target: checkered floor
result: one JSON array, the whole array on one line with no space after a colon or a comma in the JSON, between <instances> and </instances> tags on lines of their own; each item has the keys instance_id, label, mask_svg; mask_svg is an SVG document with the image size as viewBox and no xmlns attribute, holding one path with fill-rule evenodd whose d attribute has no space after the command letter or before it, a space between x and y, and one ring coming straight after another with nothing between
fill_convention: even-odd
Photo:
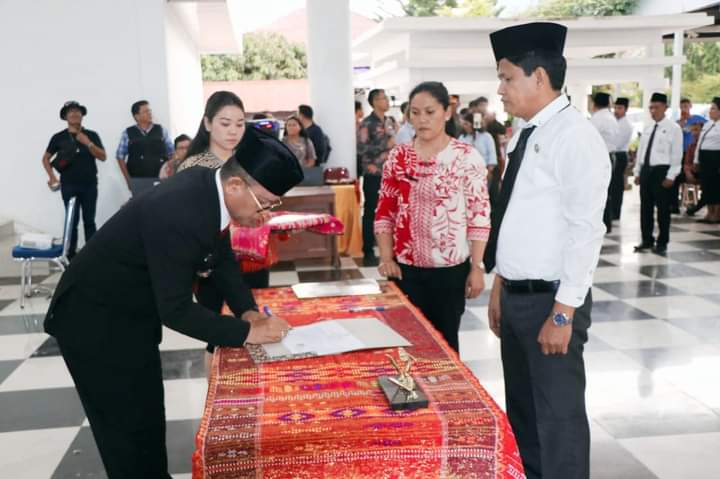
<instances>
[{"instance_id":1,"label":"checkered floor","mask_svg":"<svg viewBox=\"0 0 720 479\"><path fill-rule=\"evenodd\" d=\"M720 466L720 299L720 226L699 224L691 219L674 216L668 255L634 254L631 247L639 240L637 192L628 192L623 220L606 239L594 285L593 323L586 354L588 377L587 397L593 435L592 474L593 479L717 477ZM72 381L52 339L42 332L42 319L48 300L34 296L24 311L18 307L18 266L0 262L0 476L17 479L72 478L106 478ZM202 343L166 329L161 349L164 368L170 470L175 478L189 478L193 440L206 391ZM504 403L499 345L487 326L487 292L469 304L461 328L461 356L500 405ZM375 268L360 268L357 259L343 258L341 271L332 271L328 261L279 264L270 275L272 286L347 278L378 277ZM39 279L49 286L57 282L57 276L39 270ZM8 252L12 241L8 237L0 246Z\"/></svg>"}]
</instances>

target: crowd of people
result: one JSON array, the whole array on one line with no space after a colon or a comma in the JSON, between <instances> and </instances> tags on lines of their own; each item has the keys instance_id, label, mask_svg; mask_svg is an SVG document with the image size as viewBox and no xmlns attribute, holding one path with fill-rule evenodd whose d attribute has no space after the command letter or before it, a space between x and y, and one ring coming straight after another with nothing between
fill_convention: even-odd
<instances>
[{"instance_id":1,"label":"crowd of people","mask_svg":"<svg viewBox=\"0 0 720 479\"><path fill-rule=\"evenodd\" d=\"M372 89L366 98L373 111L363 118L362 104L355 103L358 167L363 189L363 262L395 282L455 351L459 350L458 332L467 299L477 297L485 288L485 272L495 271L488 308L489 327L501 339L507 409L528 478L589 478L589 429L584 397L585 379L583 356L592 305L591 285L604 237L620 217L633 130L626 116L630 100L618 97L610 111L611 95L594 94L592 118L585 118L562 92L567 68L563 52L567 28L555 23L533 23L505 28L490 35L499 77L498 92L508 113L518 120L514 131L497 120L484 96L461 108L460 99L439 82L429 81L415 85L403 106L401 124L388 114L392 102L384 89ZM138 101L130 109L136 124L124 129L115 156L130 189L136 179L174 178L123 208L81 252L59 284L47 318L46 330L57 337L78 389L107 468L150 470L158 477L167 477L157 339L160 320L208 343L231 346L278 341L290 328L283 320L258 313L246 286L268 287L268 271L241 273L229 248L227 227L231 219L248 228L266 222L283 194L302 180L303 170L327 163L331 148L329 139L313 119L313 108L304 104L286 121L282 142L247 126L244 104L233 92L219 91L209 97L195 137L181 135L171 141L166 129L154 122L148 101ZM633 170L640 189L642 241L635 251L666 252L672 211L681 183L702 181L702 204L709 206L705 222L720 222L720 99L714 98L708 120L691 114L685 100L679 122L667 118L667 95L654 92L648 108L653 122L643 130ZM88 109L76 102L67 102L59 113L69 126L53 136L43 158L50 188L60 188L64 202L78 196L87 240L95 234L94 214L97 197L97 161L107 157L99 135L81 126ZM142 339L147 367L137 380L125 371L114 378L115 384L154 392L137 398L118 393L144 413L130 419L116 398L103 397L106 385L91 382L98 372L117 369L115 364L88 362L87 348L96 348L88 330L114 348L122 345L89 319L100 315L128 325ZM108 265L135 295L129 306L117 304L102 268ZM171 200L185 206L153 225L147 212L168 209ZM220 306L227 302L237 317L247 320L240 326L221 320ZM130 432L116 425L125 419L138 427ZM123 342L140 341L130 334L119 333ZM653 236L656 209L660 235ZM148 324L131 323L139 314ZM75 254L77 235L75 230L71 254ZM197 205L184 195L198 196ZM80 323L71 319L80 311Z\"/></svg>"}]
</instances>

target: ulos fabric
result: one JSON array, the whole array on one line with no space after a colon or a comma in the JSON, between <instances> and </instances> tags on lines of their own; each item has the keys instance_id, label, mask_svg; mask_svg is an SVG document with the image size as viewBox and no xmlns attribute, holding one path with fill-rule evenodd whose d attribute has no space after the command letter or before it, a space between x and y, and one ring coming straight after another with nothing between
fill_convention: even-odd
<instances>
[{"instance_id":1,"label":"ulos fabric","mask_svg":"<svg viewBox=\"0 0 720 479\"><path fill-rule=\"evenodd\" d=\"M273 247L274 242L287 239L286 235L291 231L307 230L315 233L329 235L341 235L344 231L344 225L339 219L329 214L303 213L280 211L271 213L272 218L277 221L273 224L266 224L257 228L244 227L234 225L230 225L231 239L231 246L240 261L243 272L252 272L267 268L277 261L277 246ZM276 233L275 237L270 235Z\"/></svg>"},{"instance_id":2,"label":"ulos fabric","mask_svg":"<svg viewBox=\"0 0 720 479\"><path fill-rule=\"evenodd\" d=\"M414 376L430 399L430 407L412 412L392 411L377 383L377 377L394 373L386 355L390 349L362 351L324 357L256 365L244 348L220 348L215 352L205 408L197 436L193 464L193 479L266 478L281 479L337 478L360 479L396 478L441 479L525 478L514 436L504 413L431 325L392 284L382 284L382 295L297 300L290 288L256 290L258 305L265 305L297 327L327 318L334 319L375 315L413 343L407 351L415 357ZM385 306L384 312L349 313L350 307Z\"/></svg>"}]
</instances>

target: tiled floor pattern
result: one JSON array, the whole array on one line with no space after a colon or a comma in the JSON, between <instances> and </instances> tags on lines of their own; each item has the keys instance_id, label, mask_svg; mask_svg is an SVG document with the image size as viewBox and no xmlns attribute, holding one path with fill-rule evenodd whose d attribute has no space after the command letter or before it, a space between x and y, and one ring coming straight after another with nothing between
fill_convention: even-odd
<instances>
[{"instance_id":1,"label":"tiled floor pattern","mask_svg":"<svg viewBox=\"0 0 720 479\"><path fill-rule=\"evenodd\" d=\"M634 192L629 192L623 219L606 238L594 284L593 324L585 355L588 379L587 400L593 436L592 451L592 478L597 479L620 479L720 477L720 289L720 226L699 224L691 219L675 216L668 255L634 254L632 248L639 238L638 207ZM44 297L32 297L24 311L18 307L18 268L4 268L0 273L0 476L17 479L106 478L73 384L55 344L42 330L42 317L48 303ZM170 469L175 478L189 479L193 440L206 393L202 343L167 329L161 347L164 370ZM487 292L469 304L461 328L461 356L500 405L505 404L499 343L487 327ZM341 271L332 271L328 261L309 261L277 265L271 274L271 285L288 285L300 282L379 276L374 268L359 267L359 261L343 257ZM57 275L35 268L40 279L50 286L57 282ZM12 242L8 237L0 246L8 252Z\"/></svg>"}]
</instances>

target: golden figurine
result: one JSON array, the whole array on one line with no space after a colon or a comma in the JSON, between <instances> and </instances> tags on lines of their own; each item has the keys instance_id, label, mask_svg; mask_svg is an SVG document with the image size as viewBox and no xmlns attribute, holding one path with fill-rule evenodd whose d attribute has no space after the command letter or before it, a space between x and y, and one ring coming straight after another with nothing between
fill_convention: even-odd
<instances>
[{"instance_id":1,"label":"golden figurine","mask_svg":"<svg viewBox=\"0 0 720 479\"><path fill-rule=\"evenodd\" d=\"M391 354L386 354L397 373L397 377L389 376L381 376L378 380L381 387L391 405L391 409L398 410L409 409L411 410L428 406L428 400L424 393L419 388L410 372L413 364L418 361L403 348L399 348L398 360Z\"/></svg>"}]
</instances>

